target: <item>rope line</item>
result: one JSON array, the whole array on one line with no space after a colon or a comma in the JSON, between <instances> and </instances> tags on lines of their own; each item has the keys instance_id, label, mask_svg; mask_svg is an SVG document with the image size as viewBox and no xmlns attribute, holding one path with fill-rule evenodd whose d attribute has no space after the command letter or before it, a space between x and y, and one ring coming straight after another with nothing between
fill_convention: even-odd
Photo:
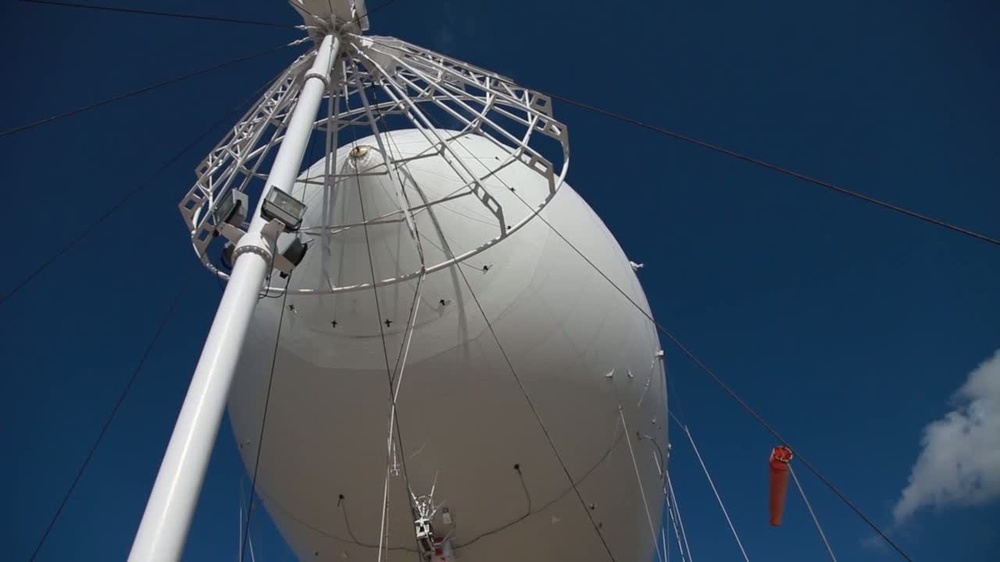
<instances>
[{"instance_id":1,"label":"rope line","mask_svg":"<svg viewBox=\"0 0 1000 562\"><path fill-rule=\"evenodd\" d=\"M738 545L745 562L749 562L749 558L726 508L721 496L716 487L708 469L698 449L694 439L687 425L681 424L679 420L671 414L672 419L681 426L688 438L694 452L708 480L714 494L733 535Z\"/></svg>"},{"instance_id":2,"label":"rope line","mask_svg":"<svg viewBox=\"0 0 1000 562\"><path fill-rule=\"evenodd\" d=\"M668 330L621 288L591 260L546 219L542 213L538 213L535 217L545 224L636 309L654 325L658 331L664 335L687 356L720 387L738 403L779 442L797 452L799 461L804 465L832 491L871 528L907 561L912 562L911 557L853 502L830 481L794 447L783 437L759 414L672 333ZM515 191L511 190L512 194L531 210L531 206Z\"/></svg>"},{"instance_id":3,"label":"rope line","mask_svg":"<svg viewBox=\"0 0 1000 562\"><path fill-rule=\"evenodd\" d=\"M239 495L240 499L239 506L240 504L239 513L239 544L238 548L242 549L243 539L243 534L244 520L243 515L245 507L245 491L244 472L241 467L239 480L240 488ZM238 558L238 562L243 562L243 557Z\"/></svg>"},{"instance_id":4,"label":"rope line","mask_svg":"<svg viewBox=\"0 0 1000 562\"><path fill-rule=\"evenodd\" d=\"M516 468L526 495L529 505L529 511L507 523L497 528L482 533L462 543L457 543L453 545L456 551L470 546L479 540L505 530L535 514L543 512L566 496L573 488L569 488L540 507L536 508L530 508L531 500L520 469ZM625 435L624 429L619 433L618 425L619 421L616 415L615 432L616 436L606 451L574 484L578 485L586 481L593 472L603 464L617 447L619 440Z\"/></svg>"},{"instance_id":5,"label":"rope line","mask_svg":"<svg viewBox=\"0 0 1000 562\"><path fill-rule=\"evenodd\" d=\"M392 410L391 424L393 423L400 451L400 460L404 481L408 492L407 500L411 513L415 518L417 512L406 464L406 454L398 417L395 416L396 398L398 387L394 390L394 374L390 364L386 336L383 328L381 307L378 296L378 288L376 284L376 276L368 226L364 206L364 195L361 188L360 173L355 164L355 180L358 187L359 207L368 257L370 274L372 279L372 288L375 305L387 376L388 390L388 396ZM357 146L357 131L352 129L353 138L352 143L352 152ZM414 533L414 540L419 554L420 548L419 541ZM345 107L350 111L349 98L345 96ZM387 468L391 460L388 451L386 460ZM346 76L346 63L343 63L343 75ZM390 425L390 444L393 427ZM380 543L384 540L380 532ZM383 501L388 502L388 494ZM380 544L379 551L383 551ZM327 135L331 134L328 129Z\"/></svg>"},{"instance_id":6,"label":"rope line","mask_svg":"<svg viewBox=\"0 0 1000 562\"><path fill-rule=\"evenodd\" d=\"M248 504L247 517L240 551L239 560L243 560L244 554L249 536L249 528L254 506L256 483L264 440L268 412L273 384L276 363L283 323L289 291L285 291L282 298L270 369L264 404L253 472L251 482L251 494ZM294 270L287 278L286 287L290 287Z\"/></svg>"},{"instance_id":7,"label":"rope line","mask_svg":"<svg viewBox=\"0 0 1000 562\"><path fill-rule=\"evenodd\" d=\"M376 278L368 228L364 208L364 195L361 188L359 172L355 164L355 177L358 188L359 202L365 240L372 281L372 287L377 317L376 321L378 325L389 387L390 412L388 448L392 445L394 424L399 423L395 416L396 408L393 375L389 359L386 336L382 324L382 316L376 284ZM383 495L382 526L380 533L377 562L382 562L383 543L386 538L386 515L389 499L389 472L391 460L389 451L386 453L386 471ZM408 492L410 490L409 479L404 476ZM411 513L414 508L412 499L410 499ZM405 461L405 450L401 450L401 455ZM356 134L352 148L356 148ZM400 449L404 449L401 444Z\"/></svg>"},{"instance_id":8,"label":"rope line","mask_svg":"<svg viewBox=\"0 0 1000 562\"><path fill-rule=\"evenodd\" d=\"M533 402L527 392L509 356L503 346L479 299L472 288L465 272L460 266L454 269L460 274L488 329L497 345L499 350L519 389L562 469L565 475L588 518L595 532L612 562L618 562L597 525L566 465L556 447ZM481 160L461 143L457 143L461 146L482 164ZM428 114L435 127L441 128L433 117ZM446 252L450 259L454 259L454 255L449 248ZM496 176L502 183L503 180Z\"/></svg>"},{"instance_id":9,"label":"rope line","mask_svg":"<svg viewBox=\"0 0 1000 562\"><path fill-rule=\"evenodd\" d=\"M72 116L126 99L163 87L193 78L273 53L298 43L298 40L265 50L257 52L200 69L192 72L177 76L119 94L101 101L87 105L8 129L0 132L0 137L4 137Z\"/></svg>"},{"instance_id":10,"label":"rope line","mask_svg":"<svg viewBox=\"0 0 1000 562\"><path fill-rule=\"evenodd\" d=\"M795 484L799 491L801 496L804 501L825 546L833 562L837 562L831 546L807 497L806 496L802 487L790 464L788 464L789 471Z\"/></svg>"},{"instance_id":11,"label":"rope line","mask_svg":"<svg viewBox=\"0 0 1000 562\"><path fill-rule=\"evenodd\" d=\"M243 532L243 512L246 507L245 504L245 479L243 470L241 468L240 473L240 497L239 524L239 543L238 548L242 548L242 544L244 539ZM256 562L252 539L248 536L247 538L249 546L250 558L250 562ZM243 562L242 551L237 562ZM248 516L249 518L249 511L247 511Z\"/></svg>"},{"instance_id":12,"label":"rope line","mask_svg":"<svg viewBox=\"0 0 1000 562\"><path fill-rule=\"evenodd\" d=\"M841 186L832 182L813 177L776 164L677 132L608 110L604 109L553 93L535 89L539 93L577 107L624 122L703 148L788 176L804 181L829 190L894 212L936 226L1000 247L1000 240L972 230L876 198Z\"/></svg>"},{"instance_id":13,"label":"rope line","mask_svg":"<svg viewBox=\"0 0 1000 562\"><path fill-rule=\"evenodd\" d=\"M794 447L782 436L759 414L702 361L677 339L674 335L657 324L658 328L686 355L719 386L736 401L753 417L778 441L796 452L798 460L803 464L870 527L907 561L912 562L912 558L853 502L830 481Z\"/></svg>"},{"instance_id":14,"label":"rope line","mask_svg":"<svg viewBox=\"0 0 1000 562\"><path fill-rule=\"evenodd\" d=\"M666 481L668 501L673 510L671 517L675 527L675 534L677 537L678 546L682 560L689 562L693 562L691 551L681 515L679 506L669 473L667 470L666 475Z\"/></svg>"},{"instance_id":15,"label":"rope line","mask_svg":"<svg viewBox=\"0 0 1000 562\"><path fill-rule=\"evenodd\" d=\"M545 91L535 89L540 93L576 106L627 122L760 166L860 199L993 244L1000 245L1000 241L920 214L800 173L715 145L622 115ZM794 450L783 437L695 355L626 293L543 216L538 212L537 217L544 223L655 326L657 330L665 335L686 355L707 374L779 441ZM912 562L910 556L842 492L821 474L814 466L799 454L800 461L811 471L864 521L898 552L905 559ZM531 207L515 190L510 190L530 211ZM509 188L508 184L497 175L498 180ZM460 143L475 159L480 159ZM458 268L464 278L465 274Z\"/></svg>"},{"instance_id":16,"label":"rope line","mask_svg":"<svg viewBox=\"0 0 1000 562\"><path fill-rule=\"evenodd\" d=\"M193 14L137 9L86 4L49 0L20 0L24 3L93 10L98 11L124 13L195 20L242 24L282 28L296 28L296 24L290 24L258 20L253 20Z\"/></svg>"},{"instance_id":17,"label":"rope line","mask_svg":"<svg viewBox=\"0 0 1000 562\"><path fill-rule=\"evenodd\" d=\"M140 356L139 360L89 450L69 487L63 496L58 507L48 523L44 532L34 549L29 560L34 561L43 547L58 520L112 424L116 418L124 402L169 322L181 301L183 295L191 284L195 273L191 273L173 298L156 328L152 337Z\"/></svg>"},{"instance_id":18,"label":"rope line","mask_svg":"<svg viewBox=\"0 0 1000 562\"><path fill-rule=\"evenodd\" d=\"M692 145L707 149L769 170L777 172L894 212L1000 247L1000 240L972 230L909 209L841 186L832 182L813 177L773 163L715 144L628 116L592 105L549 91L537 88L529 88L543 95L586 110L658 133ZM510 85L517 85L508 79L496 78Z\"/></svg>"},{"instance_id":19,"label":"rope line","mask_svg":"<svg viewBox=\"0 0 1000 562\"><path fill-rule=\"evenodd\" d=\"M291 29L301 28L301 24L295 24L215 16L138 9L85 4L52 0L19 0L26 3L101 11L174 18L240 24ZM356 24L360 19L383 9L397 0L388 0L362 14L356 15L354 19Z\"/></svg>"},{"instance_id":20,"label":"rope line","mask_svg":"<svg viewBox=\"0 0 1000 562\"><path fill-rule=\"evenodd\" d=\"M259 88L250 96L233 107L230 112L214 122L201 132L190 142L159 166L155 171L116 201L113 205L83 230L50 255L35 269L0 297L0 307L32 282L40 275L87 237L92 234L126 205L129 201L152 185L154 181L180 160L185 155L194 148L213 131L224 123L230 116L259 95L270 83L270 81Z\"/></svg>"},{"instance_id":21,"label":"rope line","mask_svg":"<svg viewBox=\"0 0 1000 562\"><path fill-rule=\"evenodd\" d=\"M519 379L508 356L502 346L481 304L472 289L471 285L464 272L459 267L455 269L460 273L487 325L502 354L519 385L524 396L528 403L559 462L570 481L572 487L583 505L583 500L564 463L554 445L546 429ZM531 499L523 479L523 475L518 467L517 472L525 492L528 504L528 510L526 514L499 529L482 534L461 545L457 545L456 548L462 548L467 547L481 538L493 534L514 524L533 514L531 507ZM454 257L448 246L442 247L435 244L426 237L415 232L418 236L415 240L419 247L419 238L423 238L447 255ZM606 550L613 562L615 559L603 537L600 533L588 511L588 516ZM398 153L399 149L391 135L385 135L376 124L376 136L386 136ZM411 182L415 182L411 173L406 173ZM403 186L405 182L399 173L399 180ZM406 171L408 165L404 163L400 167ZM376 110L380 119L381 114L376 105ZM422 193L419 186L415 184L417 191Z\"/></svg>"},{"instance_id":22,"label":"rope line","mask_svg":"<svg viewBox=\"0 0 1000 562\"><path fill-rule=\"evenodd\" d=\"M336 542L351 544L365 548L372 549L378 548L375 544L358 541L351 531L350 523L346 506L346 499L341 493L337 506L341 510L344 521L349 534L348 538L341 537L316 526L298 517L286 508L277 500L262 490L257 490L262 500L268 502L267 507L281 513L287 519L303 528ZM393 547L386 550L393 551L404 551L414 553L419 553L412 548L398 547Z\"/></svg>"},{"instance_id":23,"label":"rope line","mask_svg":"<svg viewBox=\"0 0 1000 562\"><path fill-rule=\"evenodd\" d=\"M418 280L406 328L405 342L397 359L396 372L394 377L395 387L393 391L387 439L387 454L386 473L384 483L380 538L378 560L382 560L383 545L388 546L388 530L389 478L392 469L391 460L393 445L393 428L396 423L398 397L401 386L413 334L420 301L420 296L425 275L421 274ZM400 455L405 453L401 450Z\"/></svg>"},{"instance_id":24,"label":"rope line","mask_svg":"<svg viewBox=\"0 0 1000 562\"><path fill-rule=\"evenodd\" d=\"M646 497L633 447L629 430L620 401L618 409L620 418L623 425L632 462L636 479L643 504L653 543L654 549L657 555L657 559L664 562L661 556L658 548L656 548L657 539L654 526Z\"/></svg>"},{"instance_id":25,"label":"rope line","mask_svg":"<svg viewBox=\"0 0 1000 562\"><path fill-rule=\"evenodd\" d=\"M587 515L595 532L612 562L617 561L606 540L597 525L566 465L558 451L551 436L543 422L533 402L530 398L509 356L501 343L495 330L478 298L475 294L465 272L460 268L455 268L461 275L471 296L482 316L486 325L497 345L502 356L518 386L527 404L553 452L574 492Z\"/></svg>"}]
</instances>

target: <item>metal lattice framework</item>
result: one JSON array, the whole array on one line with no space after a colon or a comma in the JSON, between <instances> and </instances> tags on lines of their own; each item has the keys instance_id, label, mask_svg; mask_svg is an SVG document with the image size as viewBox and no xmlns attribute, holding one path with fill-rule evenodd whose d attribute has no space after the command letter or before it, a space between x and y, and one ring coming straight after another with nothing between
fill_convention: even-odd
<instances>
[{"instance_id":1,"label":"metal lattice framework","mask_svg":"<svg viewBox=\"0 0 1000 562\"><path fill-rule=\"evenodd\" d=\"M442 158L463 187L445 197L428 199L421 194L418 205L406 202L399 211L350 225L331 224L320 227L330 233L394 221L412 221L413 216L433 206L460 197L474 197L496 220L496 235L464 253L437 263L422 263L420 270L387 279L349 286L290 289L297 293L319 294L361 289L402 281L449 266L477 254L517 231L537 214L552 199L564 181L570 163L567 127L553 118L550 97L519 86L510 79L395 38L344 34L341 54L326 81L327 116L315 119L311 144L322 147L325 160L323 175L299 179L300 183L322 189L333 187L347 176L356 177L359 171L346 174L338 169L337 148L358 135L358 129L375 137L382 162L359 173L408 177L407 164L422 158ZM263 187L274 150L280 144L315 54L315 50L298 58L278 78L196 169L197 181L178 207L189 229L194 249L205 266L219 277L227 278L210 256L209 248L220 231L213 212L232 190L251 193ZM490 191L486 181L517 162L542 176L548 187L547 197L531 203L531 212L517 214L513 221ZM486 172L472 170L462 157L470 153L458 143L469 135L487 139L505 155L486 167ZM428 148L415 155L403 156L387 145L392 142L389 130L414 129L427 141ZM278 293L282 287L267 287Z\"/></svg>"}]
</instances>

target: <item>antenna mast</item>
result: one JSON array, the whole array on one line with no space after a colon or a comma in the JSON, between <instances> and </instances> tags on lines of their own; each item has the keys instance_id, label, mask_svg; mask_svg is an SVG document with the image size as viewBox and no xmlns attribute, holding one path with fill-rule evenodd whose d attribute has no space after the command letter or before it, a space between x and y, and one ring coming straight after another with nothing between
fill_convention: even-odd
<instances>
[{"instance_id":1,"label":"antenna mast","mask_svg":"<svg viewBox=\"0 0 1000 562\"><path fill-rule=\"evenodd\" d=\"M505 242L541 212L561 187L568 169L569 151L567 129L552 116L550 99L496 74L394 38L363 36L369 25L364 0L291 0L316 48L292 63L196 169L197 181L179 205L197 255L212 273L229 281L205 343L132 546L129 561L181 559L237 368L253 371L259 364L240 362L256 312L268 306L259 302L262 293L335 299L337 294L422 279ZM400 236L412 235L418 263L391 254L380 258L394 262L390 276L369 281L350 278L332 281L317 270L327 252L306 253L308 237L327 250L372 224L399 230ZM332 204L326 199L352 169L360 193L377 198L384 190L361 187L394 181L401 198L384 203L385 216L357 217L341 225L328 213ZM322 175L301 177L304 156L314 133L323 134L326 144ZM342 154L344 170L333 171L341 146L338 133L370 126L373 140ZM414 222L430 217L441 238L462 241L456 248L423 247ZM467 223L461 213L442 221L431 209L470 206L485 218ZM400 151L390 131L403 124L416 143ZM420 166L438 167L433 185L419 185ZM298 265L296 286L270 282L275 269L285 279ZM221 236L226 242L219 267L211 249ZM251 208L248 190L264 181L259 201ZM262 168L274 148L276 152L269 174ZM408 201L405 183L414 189L420 200ZM329 103L328 115L316 120L324 99ZM405 152L418 145L424 145L415 155ZM506 186L504 176L519 184Z\"/></svg>"},{"instance_id":2,"label":"antenna mast","mask_svg":"<svg viewBox=\"0 0 1000 562\"><path fill-rule=\"evenodd\" d=\"M241 237L233 253L233 270L211 327L155 482L129 556L130 561L179 560L182 556L226 403L251 316L275 254L277 237L287 226L278 218L267 220L261 212L275 189L289 192L299 172L315 117L322 101L331 69L340 49L340 33L346 27L357 28L355 21L363 20L366 29L368 17L356 18L355 9L365 10L363 0L312 1L303 0L292 3L304 17L311 36L318 42L310 70L305 73L303 86L261 197L246 234Z\"/></svg>"}]
</instances>

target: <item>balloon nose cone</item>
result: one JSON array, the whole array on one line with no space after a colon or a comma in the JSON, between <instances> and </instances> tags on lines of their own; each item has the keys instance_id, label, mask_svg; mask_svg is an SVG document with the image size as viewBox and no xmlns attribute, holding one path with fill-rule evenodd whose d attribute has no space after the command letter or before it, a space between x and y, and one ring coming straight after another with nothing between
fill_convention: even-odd
<instances>
[{"instance_id":1,"label":"balloon nose cone","mask_svg":"<svg viewBox=\"0 0 1000 562\"><path fill-rule=\"evenodd\" d=\"M353 173L367 173L381 171L376 169L383 165L385 160L380 153L377 148L367 145L357 145L348 152L347 164Z\"/></svg>"},{"instance_id":2,"label":"balloon nose cone","mask_svg":"<svg viewBox=\"0 0 1000 562\"><path fill-rule=\"evenodd\" d=\"M349 155L351 158L356 160L361 159L367 155L370 151L370 146L356 146L350 151Z\"/></svg>"}]
</instances>

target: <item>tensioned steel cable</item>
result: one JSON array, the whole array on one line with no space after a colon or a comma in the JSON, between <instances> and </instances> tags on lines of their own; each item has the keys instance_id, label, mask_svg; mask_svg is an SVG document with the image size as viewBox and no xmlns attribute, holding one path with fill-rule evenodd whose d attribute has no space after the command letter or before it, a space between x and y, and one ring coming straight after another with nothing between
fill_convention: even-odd
<instances>
[{"instance_id":1,"label":"tensioned steel cable","mask_svg":"<svg viewBox=\"0 0 1000 562\"><path fill-rule=\"evenodd\" d=\"M912 562L910 556L855 504L804 457L759 414L671 332L664 327L647 312L630 296L548 221L541 213L535 216L544 223L617 291L655 326L657 330L668 338L704 372L736 401L770 433L781 443L797 452L799 460L867 524L908 561ZM511 192L531 209L529 204L515 192Z\"/></svg>"},{"instance_id":2,"label":"tensioned steel cable","mask_svg":"<svg viewBox=\"0 0 1000 562\"><path fill-rule=\"evenodd\" d=\"M527 505L527 509L526 513L519 517L498 528L482 533L472 538L461 544L454 545L456 549L466 548L481 539L500 532L516 524L530 516L546 509L562 497L561 495L536 511L532 511L532 501L525 482L524 477L519 464L515 464L514 469L518 476L526 497ZM450 255L454 257L449 247L445 243L441 246L436 244L424 235L419 236L446 255ZM596 464L581 477L581 482L598 466L604 461L611 452L617 442L617 438L612 446ZM477 305L482 313L485 321L489 326L489 321L471 288L468 280L463 271L462 276L474 300L477 300ZM395 142L391 134L384 135L399 155L403 154ZM554 447L554 444L550 441L558 461L568 473L568 470ZM571 480L570 478L571 488L580 497L577 487L578 483ZM494 331L493 334L497 344L506 359L506 354L501 345ZM536 417L543 431L548 437L546 428L536 413ZM515 378L518 378L517 374L512 365L508 359L508 364ZM440 126L431 114L426 114L430 120L434 122L435 126ZM605 542L605 547L611 557L612 561L616 560ZM377 104L374 107L381 120L382 116ZM469 265L459 261L455 266L467 266ZM600 535L600 530L597 531L599 538L604 542L603 536ZM530 404L530 400L525 393L525 397ZM401 167L406 168L405 162ZM493 331L492 326L490 326L491 333ZM522 386L522 393L525 389ZM403 181L401 176L399 181ZM380 130L378 134L382 134ZM592 525L594 520L591 520ZM628 435L622 434L626 437Z\"/></svg>"},{"instance_id":3,"label":"tensioned steel cable","mask_svg":"<svg viewBox=\"0 0 1000 562\"><path fill-rule=\"evenodd\" d=\"M231 111L214 122L201 132L194 139L165 161L148 177L122 196L109 208L83 230L65 243L44 260L39 266L0 297L0 307L32 282L42 273L113 216L126 205L129 201L149 187L163 174L211 133L226 122L232 114L238 111L267 88L274 80L269 80L248 97L233 107Z\"/></svg>"},{"instance_id":4,"label":"tensioned steel cable","mask_svg":"<svg viewBox=\"0 0 1000 562\"><path fill-rule=\"evenodd\" d=\"M69 487L63 496L58 507L48 523L44 532L30 556L29 561L34 561L43 547L72 495L119 412L125 400L133 386L181 301L183 295L191 284L195 276L193 271L174 296L139 359L129 378L89 450Z\"/></svg>"},{"instance_id":5,"label":"tensioned steel cable","mask_svg":"<svg viewBox=\"0 0 1000 562\"><path fill-rule=\"evenodd\" d=\"M395 414L397 403L394 388L394 375L390 365L386 336L383 327L381 308L378 296L374 266L367 221L365 217L363 200L364 196L361 192L361 185L356 169L356 179L359 190L359 197L365 241L367 250L372 281L372 285L380 334L386 367L389 387L389 398L392 411L392 419L390 423L390 442L391 440L391 432L395 431L400 450L400 461L404 479L408 493L407 500L412 513L416 515L416 509L412 496L412 490L406 464L406 457L399 419ZM380 556L383 549L383 536L380 531L380 542L379 546ZM418 553L420 551L420 545L415 535ZM387 495L382 502L388 502ZM386 534L389 530L383 529Z\"/></svg>"},{"instance_id":6,"label":"tensioned steel cable","mask_svg":"<svg viewBox=\"0 0 1000 562\"><path fill-rule=\"evenodd\" d=\"M666 136L774 171L912 218L995 245L1000 247L1000 239L995 238L865 194L852 190L831 182L810 176L770 162L715 144L634 118L595 106L552 92L535 88L531 88L542 94L580 108L647 129ZM161 12L79 4L49 0L20 0L23 2L109 11L113 11L151 15L283 27L298 27L296 25L188 14ZM355 17L356 21L390 5L397 0L387 1ZM1 132L1 137L17 130Z\"/></svg>"},{"instance_id":7,"label":"tensioned steel cable","mask_svg":"<svg viewBox=\"0 0 1000 562\"><path fill-rule=\"evenodd\" d=\"M9 129L0 132L0 137L4 137L72 116L157 89L166 86L187 80L269 54L299 43L299 41L292 41L263 51L259 51L245 56L223 62L188 73L119 94L107 99L25 124Z\"/></svg>"},{"instance_id":8,"label":"tensioned steel cable","mask_svg":"<svg viewBox=\"0 0 1000 562\"><path fill-rule=\"evenodd\" d=\"M844 187L834 183L798 172L786 167L776 164L715 144L632 117L596 106L550 91L517 84L508 78L498 77L497 79L508 84L528 88L543 95L583 109L595 113L649 130L689 144L703 148L773 171L888 210L1000 247L1000 239L995 238L912 210Z\"/></svg>"},{"instance_id":9,"label":"tensioned steel cable","mask_svg":"<svg viewBox=\"0 0 1000 562\"><path fill-rule=\"evenodd\" d=\"M558 451L553 439L541 418L534 403L531 399L509 356L503 346L479 299L474 292L465 272L456 266L455 270L460 273L472 298L481 314L501 354L542 432L554 454L582 507L586 513L595 533L598 537L612 562L618 562L597 524L580 491L569 470Z\"/></svg>"},{"instance_id":10,"label":"tensioned steel cable","mask_svg":"<svg viewBox=\"0 0 1000 562\"><path fill-rule=\"evenodd\" d=\"M364 205L364 195L362 191L360 179L360 171L355 164L355 182L357 182L362 226L367 252L372 283L372 288L387 375L388 389L390 405L394 414L397 404L397 397L394 388L395 378L393 370L390 365L387 342L383 324L381 307L378 295L378 288L367 220ZM390 432L394 429L401 453L400 460L404 480L407 490L407 503L413 515L418 514L413 495L407 468L405 448L398 416L393 415ZM352 128L353 139L352 144L352 151L357 148L357 130ZM346 62L342 61L342 76L347 76ZM349 98L346 94L344 98L347 111L350 112ZM421 552L419 539L414 535L417 552ZM380 535L380 552L383 537ZM384 501L389 501L387 496Z\"/></svg>"},{"instance_id":11,"label":"tensioned steel cable","mask_svg":"<svg viewBox=\"0 0 1000 562\"><path fill-rule=\"evenodd\" d=\"M424 271L418 278L404 333L404 340L399 351L394 370L389 378L391 407L387 442L386 473L384 484L382 514L378 559L381 562L383 550L388 557L388 541L389 529L388 524L390 452L393 445L393 429L399 435L399 422L397 416L397 405L410 344L416 325L416 316L420 301L424 279L426 278L424 255L419 240L419 234L414 223L410 227ZM372 279L372 283L377 311L379 306L375 274L369 236L367 219L364 211L363 196L361 188L359 171L355 165L355 180L358 184L359 192L359 202ZM392 135L383 135L380 124L382 117L380 111L372 124L371 113L369 109L369 123L378 140L385 136L392 142ZM380 332L388 366L388 359L385 336L380 324ZM399 441L405 476L405 451L400 437ZM367 108L366 88L357 90ZM397 168L396 180L403 187L405 183ZM357 129L352 129L354 139L353 144L356 149L357 137ZM410 508L414 510L414 505L410 497ZM404 476L407 480L407 488L409 488L408 477ZM346 77L346 61L344 65ZM389 170L389 178L393 178ZM419 540L417 546L419 552Z\"/></svg>"},{"instance_id":12,"label":"tensioned steel cable","mask_svg":"<svg viewBox=\"0 0 1000 562\"><path fill-rule=\"evenodd\" d=\"M823 542L833 562L837 562L837 559L822 527L796 475L790 464L788 466L790 474L799 491L802 498L811 516Z\"/></svg>"},{"instance_id":13,"label":"tensioned steel cable","mask_svg":"<svg viewBox=\"0 0 1000 562\"><path fill-rule=\"evenodd\" d=\"M648 524L650 528L652 543L659 562L664 562L657 547L657 539L653 522L641 476L631 439L631 433L628 426L620 399L618 401L618 411L622 424L625 429L626 438L634 472L642 501Z\"/></svg>"},{"instance_id":14,"label":"tensioned steel cable","mask_svg":"<svg viewBox=\"0 0 1000 562\"><path fill-rule=\"evenodd\" d=\"M677 542L680 555L683 562L692 562L693 556L689 544L679 506L670 476L669 471L665 471L666 483L666 487L665 494L668 498L668 508L672 508L671 515L671 519L675 527L675 534L677 537Z\"/></svg>"},{"instance_id":15,"label":"tensioned steel cable","mask_svg":"<svg viewBox=\"0 0 1000 562\"><path fill-rule=\"evenodd\" d=\"M687 436L693 451L707 479L735 540L745 561L749 562L749 558L733 522L710 473L702 457L691 432L688 426L680 421L672 412L668 412L670 416L681 428Z\"/></svg>"},{"instance_id":16,"label":"tensioned steel cable","mask_svg":"<svg viewBox=\"0 0 1000 562\"><path fill-rule=\"evenodd\" d=\"M541 90L535 90L542 94L589 111L644 128L651 131L767 169L804 181L829 190L924 222L939 227L1000 247L1000 240L972 230L912 210L841 186L832 182L813 177L767 161L751 156L668 129L563 96Z\"/></svg>"},{"instance_id":17,"label":"tensioned steel cable","mask_svg":"<svg viewBox=\"0 0 1000 562\"><path fill-rule=\"evenodd\" d=\"M264 440L267 418L272 391L281 334L283 326L283 320L290 291L286 289L283 293L271 362L269 375L257 444L255 459L251 482L251 493L247 511L247 518L243 531L240 551L238 560L243 560L248 540L249 529L253 511L255 498L256 483ZM286 287L290 289L294 272L287 277Z\"/></svg>"},{"instance_id":18,"label":"tensioned steel cable","mask_svg":"<svg viewBox=\"0 0 1000 562\"><path fill-rule=\"evenodd\" d=\"M910 556L855 504L804 457L759 414L675 336L661 324L620 287L576 246L548 221L541 212L534 216L545 224L596 272L657 328L657 330L669 339L721 388L734 399L771 434L781 443L797 452L799 460L867 524L900 554L907 561L912 562ZM532 206L526 201L500 177L495 177L519 200L530 210L534 210ZM470 150L458 142L475 159L482 160Z\"/></svg>"},{"instance_id":19,"label":"tensioned steel cable","mask_svg":"<svg viewBox=\"0 0 1000 562\"><path fill-rule=\"evenodd\" d=\"M538 412L512 362L501 342L480 301L475 293L467 276L460 266L455 269L461 276L500 352L528 406L562 469L573 491L578 499L603 547L612 562L618 562L596 522L569 470L558 451L553 439ZM440 125L431 113L424 113L434 126L440 128ZM449 259L454 259L454 255L451 251L445 250ZM485 167L481 160L473 154L476 159ZM457 144L464 147L461 143Z\"/></svg>"},{"instance_id":20,"label":"tensioned steel cable","mask_svg":"<svg viewBox=\"0 0 1000 562\"><path fill-rule=\"evenodd\" d=\"M295 24L214 16L149 10L86 4L49 0L19 0L26 3L102 11L175 18L251 25L284 28L297 28Z\"/></svg>"},{"instance_id":21,"label":"tensioned steel cable","mask_svg":"<svg viewBox=\"0 0 1000 562\"><path fill-rule=\"evenodd\" d=\"M1000 241L984 235L857 192L852 191L832 183L805 175L786 168L663 128L554 94L538 90L541 93L570 104L639 126L705 148L806 181L925 222L1000 246ZM659 330L669 337L676 345L719 384L780 441L787 444L785 440L722 381L672 335L650 317ZM906 554L851 502L800 455L800 460L900 553L908 560L911 560ZM376 10L394 2L390 0ZM6 295L0 302L4 302L9 295ZM629 296L622 292L630 301Z\"/></svg>"},{"instance_id":22,"label":"tensioned steel cable","mask_svg":"<svg viewBox=\"0 0 1000 562\"><path fill-rule=\"evenodd\" d=\"M292 29L299 28L302 24L296 24L215 16L182 13L106 6L49 0L19 0L26 3L101 11L184 19L263 26L270 27ZM355 21L374 13L397 1L395 0L388 0L362 14L355 15Z\"/></svg>"}]
</instances>

